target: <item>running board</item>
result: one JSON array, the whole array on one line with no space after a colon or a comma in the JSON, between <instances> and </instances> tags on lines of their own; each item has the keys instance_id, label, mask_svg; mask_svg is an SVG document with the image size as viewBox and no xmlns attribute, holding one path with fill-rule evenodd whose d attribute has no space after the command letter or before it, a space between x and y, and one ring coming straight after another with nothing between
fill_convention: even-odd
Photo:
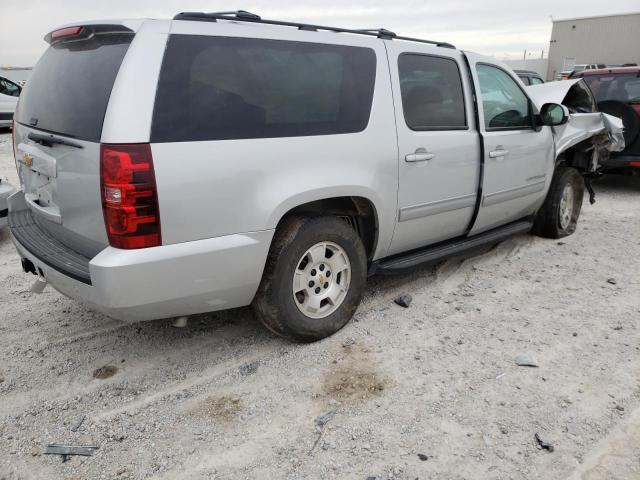
<instances>
[{"instance_id":1,"label":"running board","mask_svg":"<svg viewBox=\"0 0 640 480\"><path fill-rule=\"evenodd\" d=\"M398 271L417 266L422 264L436 262L451 256L465 252L488 244L495 243L517 234L529 232L533 226L533 222L528 220L522 220L470 237L464 237L427 247L380 260L372 265L369 274L372 275L378 272L391 272Z\"/></svg>"}]
</instances>

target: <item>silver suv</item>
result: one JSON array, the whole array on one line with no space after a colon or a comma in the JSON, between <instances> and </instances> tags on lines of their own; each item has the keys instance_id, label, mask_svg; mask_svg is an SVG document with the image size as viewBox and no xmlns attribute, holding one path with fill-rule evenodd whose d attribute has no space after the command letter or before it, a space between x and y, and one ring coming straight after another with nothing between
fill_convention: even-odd
<instances>
[{"instance_id":1,"label":"silver suv","mask_svg":"<svg viewBox=\"0 0 640 480\"><path fill-rule=\"evenodd\" d=\"M570 110L558 103L537 104L511 69L494 60L438 42L400 37L386 30L362 31L267 20L242 11L222 14L183 13L170 20L134 20L82 23L55 30L44 38L51 45L39 61L20 98L15 118L14 142L21 189L9 199L9 226L24 268L63 293L115 318L130 321L157 319L252 305L258 318L273 332L300 341L313 341L332 334L346 324L358 307L368 275L381 271L397 271L531 230L554 239L574 232L582 204L585 174L592 170L592 145L585 141L559 155L551 126L565 124Z\"/></svg>"}]
</instances>

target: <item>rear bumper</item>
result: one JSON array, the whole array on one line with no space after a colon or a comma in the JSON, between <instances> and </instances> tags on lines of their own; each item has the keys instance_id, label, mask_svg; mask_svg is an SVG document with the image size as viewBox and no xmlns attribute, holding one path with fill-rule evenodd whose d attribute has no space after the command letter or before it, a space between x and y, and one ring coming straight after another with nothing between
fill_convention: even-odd
<instances>
[{"instance_id":1,"label":"rear bumper","mask_svg":"<svg viewBox=\"0 0 640 480\"><path fill-rule=\"evenodd\" d=\"M259 284L274 230L239 234L138 250L123 250L107 247L88 262L90 283L79 281L51 266L50 262L43 262L41 253L36 251L32 244L28 247L19 241L12 231L12 239L20 255L33 263L49 284L66 296L78 300L111 317L126 321L139 321L187 315L244 306L251 302ZM10 216L14 214L14 204L20 204L19 198L14 202L12 196Z\"/></svg>"},{"instance_id":2,"label":"rear bumper","mask_svg":"<svg viewBox=\"0 0 640 480\"><path fill-rule=\"evenodd\" d=\"M630 169L635 170L640 170L640 156L636 155L627 155L623 154L614 154L605 160L601 160L600 164L604 170L626 170Z\"/></svg>"}]
</instances>

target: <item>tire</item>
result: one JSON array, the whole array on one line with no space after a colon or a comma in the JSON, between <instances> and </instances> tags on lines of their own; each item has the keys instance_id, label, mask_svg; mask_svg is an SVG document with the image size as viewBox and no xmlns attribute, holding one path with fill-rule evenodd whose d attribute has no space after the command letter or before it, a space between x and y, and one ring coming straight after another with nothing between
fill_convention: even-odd
<instances>
[{"instance_id":1,"label":"tire","mask_svg":"<svg viewBox=\"0 0 640 480\"><path fill-rule=\"evenodd\" d=\"M289 217L284 220L276 231L266 263L261 283L252 303L254 313L267 328L276 334L300 342L313 342L331 335L341 329L353 316L362 298L367 276L367 260L365 250L359 235L345 220L335 217ZM301 291L293 292L301 287Z\"/></svg>"},{"instance_id":2,"label":"tire","mask_svg":"<svg viewBox=\"0 0 640 480\"><path fill-rule=\"evenodd\" d=\"M556 239L571 235L575 231L583 200L585 187L583 177L576 169L567 167L558 167L555 171L549 191L543 204L536 216L533 232L539 236ZM571 199L567 198L563 199L563 195L570 195ZM569 200L571 205L566 205Z\"/></svg>"}]
</instances>

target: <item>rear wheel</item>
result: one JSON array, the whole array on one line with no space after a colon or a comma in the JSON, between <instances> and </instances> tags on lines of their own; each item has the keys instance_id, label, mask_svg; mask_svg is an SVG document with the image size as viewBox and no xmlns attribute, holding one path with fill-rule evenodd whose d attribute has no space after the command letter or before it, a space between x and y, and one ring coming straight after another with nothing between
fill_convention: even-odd
<instances>
[{"instance_id":1,"label":"rear wheel","mask_svg":"<svg viewBox=\"0 0 640 480\"><path fill-rule=\"evenodd\" d=\"M356 231L344 220L334 217L307 218L303 217L291 217L284 220L276 232L267 261L261 283L252 305L256 315L267 328L279 335L299 341L307 342L319 340L336 332L348 322L359 305L366 281L366 254L361 240Z\"/></svg>"},{"instance_id":2,"label":"rear wheel","mask_svg":"<svg viewBox=\"0 0 640 480\"><path fill-rule=\"evenodd\" d=\"M580 173L575 168L559 167L555 173L548 193L544 203L536 217L533 231L538 235L549 238L560 238L570 235L575 231L580 213L584 194L584 181Z\"/></svg>"}]
</instances>

